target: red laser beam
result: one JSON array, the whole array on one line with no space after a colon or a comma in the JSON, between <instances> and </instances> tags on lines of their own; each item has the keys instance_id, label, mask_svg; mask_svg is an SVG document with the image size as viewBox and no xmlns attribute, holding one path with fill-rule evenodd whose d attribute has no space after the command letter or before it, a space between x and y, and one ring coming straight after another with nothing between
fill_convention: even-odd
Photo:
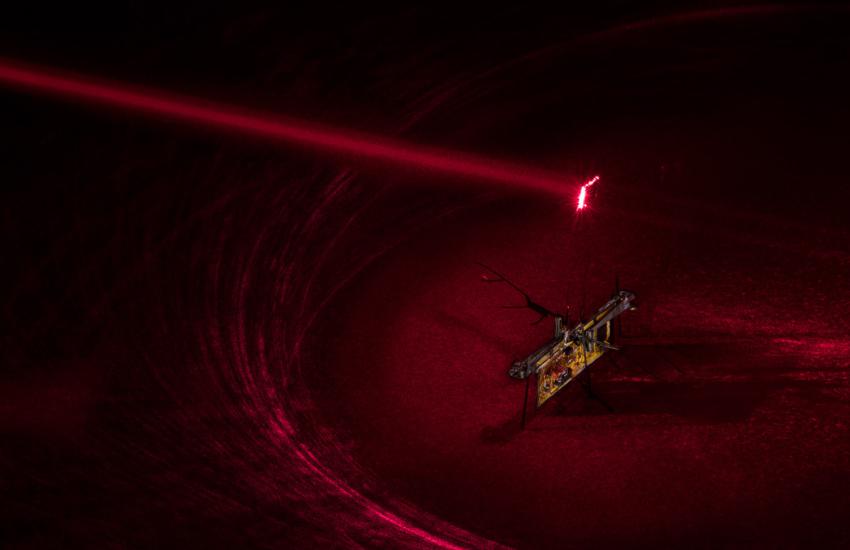
<instances>
[{"instance_id":1,"label":"red laser beam","mask_svg":"<svg viewBox=\"0 0 850 550\"><path fill-rule=\"evenodd\" d=\"M0 84L28 91L84 101L94 104L114 107L129 111L162 116L172 119L296 145L331 154L466 178L520 188L564 194L567 189L564 176L529 166L501 161L467 153L417 145L357 131L324 126L303 120L247 111L236 106L210 103L193 98L174 96L162 91L137 89L127 85L77 75L61 74L56 70L25 65L0 58Z\"/></svg>"},{"instance_id":2,"label":"red laser beam","mask_svg":"<svg viewBox=\"0 0 850 550\"><path fill-rule=\"evenodd\" d=\"M577 211L583 210L586 207L587 189L596 183L600 180L600 176L596 175L583 185L580 189L577 204Z\"/></svg>"}]
</instances>

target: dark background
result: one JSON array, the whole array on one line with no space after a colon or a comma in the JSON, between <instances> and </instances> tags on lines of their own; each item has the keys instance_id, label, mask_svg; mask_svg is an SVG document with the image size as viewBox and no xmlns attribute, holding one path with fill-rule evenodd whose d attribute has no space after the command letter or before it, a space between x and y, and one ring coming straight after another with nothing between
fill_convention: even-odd
<instances>
[{"instance_id":1,"label":"dark background","mask_svg":"<svg viewBox=\"0 0 850 550\"><path fill-rule=\"evenodd\" d=\"M3 218L0 541L22 547L87 546L411 547L426 546L847 546L850 479L848 353L850 239L847 161L849 15L842 5L798 6L619 2L552 11L542 7L505 8L212 7L199 3L164 8L137 2L108 8L6 6L0 21L0 56L431 145L483 154L558 171L572 190L596 172L603 177L585 214L575 215L572 195L556 197L371 163L6 88L0 90ZM479 283L475 260L499 267L550 307L592 310L606 299L616 276L639 296L640 309L624 318L624 352L595 366L597 389L615 409L611 414L570 387L537 413L524 433L517 430L522 387L504 375L508 365L548 338L549 325L530 326L532 314L498 308L519 298L505 289Z\"/></svg>"}]
</instances>

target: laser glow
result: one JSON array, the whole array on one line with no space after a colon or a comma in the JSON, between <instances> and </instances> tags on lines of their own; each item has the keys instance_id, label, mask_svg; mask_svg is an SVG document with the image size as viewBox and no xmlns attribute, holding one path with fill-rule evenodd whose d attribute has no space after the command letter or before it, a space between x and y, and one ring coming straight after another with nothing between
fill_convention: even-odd
<instances>
[{"instance_id":1,"label":"laser glow","mask_svg":"<svg viewBox=\"0 0 850 550\"><path fill-rule=\"evenodd\" d=\"M587 194L587 189L593 185L600 180L600 176L598 174L592 178L580 188L577 204L577 211L583 210L587 206L586 202Z\"/></svg>"},{"instance_id":2,"label":"laser glow","mask_svg":"<svg viewBox=\"0 0 850 550\"><path fill-rule=\"evenodd\" d=\"M298 145L329 154L492 183L516 188L565 194L568 188L563 175L529 166L511 163L462 152L417 145L357 131L320 125L309 121L283 117L274 114L250 112L236 106L215 104L191 98L172 96L162 91L150 90L142 91L121 83L103 81L77 75L61 74L53 69L28 66L0 58L0 84L28 91L58 96L64 99L75 99L101 106L105 106L207 126L251 136Z\"/></svg>"}]
</instances>

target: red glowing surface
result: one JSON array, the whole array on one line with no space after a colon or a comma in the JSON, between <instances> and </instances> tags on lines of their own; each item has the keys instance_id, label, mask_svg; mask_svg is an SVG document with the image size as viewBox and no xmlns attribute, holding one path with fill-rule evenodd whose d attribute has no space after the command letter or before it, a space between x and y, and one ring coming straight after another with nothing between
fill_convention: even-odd
<instances>
[{"instance_id":1,"label":"red glowing surface","mask_svg":"<svg viewBox=\"0 0 850 550\"><path fill-rule=\"evenodd\" d=\"M0 83L29 91L82 100L95 104L155 115L305 147L327 153L465 178L517 188L559 193L565 193L564 176L531 167L460 152L411 144L367 133L319 125L312 122L266 113L250 113L236 106L211 104L191 98L178 98L161 91L140 91L123 84L101 81L86 77L58 73L53 69L37 68L0 59Z\"/></svg>"},{"instance_id":2,"label":"red glowing surface","mask_svg":"<svg viewBox=\"0 0 850 550\"><path fill-rule=\"evenodd\" d=\"M587 189L600 180L600 176L596 175L581 187L577 203L577 210L583 210L586 206Z\"/></svg>"},{"instance_id":3,"label":"red glowing surface","mask_svg":"<svg viewBox=\"0 0 850 550\"><path fill-rule=\"evenodd\" d=\"M322 34L283 42L286 30L267 20L273 36L235 28L218 49L188 28L183 38L129 55L113 40L121 64L144 58L133 81L158 82L143 66L183 72L186 58L209 62L192 86L211 81L205 70L288 98L290 81L267 78L286 70L306 96L319 85L344 116L365 120L372 109L387 109L375 86L400 103L385 119L400 129L422 120L435 137L445 126L504 151L538 151L557 159L567 150L588 166L606 166L606 200L589 204L594 173L574 179L469 155L133 87L0 62L0 86L134 117L85 117L6 94L4 182L7 186L4 378L0 387L5 539L9 546L170 546L468 548L783 546L848 547L850 400L847 270L850 262L841 136L849 115L841 64L845 33L831 26L795 35L791 16L763 35L743 20L720 30L703 23L723 17L779 12L786 8L741 7L637 21L608 13L576 38L555 20L553 37L517 35L519 54L541 45L515 62L500 48L517 12L487 35L466 24L412 44L383 30L409 30L396 18L363 26L368 42L356 38L357 21L315 21ZM505 374L510 365L551 337L551 320L534 326L532 312L502 308L518 301L512 288L480 283L477 261L492 265L552 309L604 303L617 277L639 296L639 309L623 316L623 350L608 354L593 372L595 388L615 410L610 412L572 386L532 414L524 432L519 429L524 386ZM565 193L564 199L391 186L413 173ZM289 155L260 156L232 144L233 136L294 148L333 162L292 163ZM388 167L384 185L366 186L336 165L336 159ZM189 123L224 138L201 145L167 130ZM453 68L417 64L418 53L447 51ZM124 43L144 43L162 14L155 12ZM799 196L799 183L816 177L820 193ZM150 119L160 127L127 131L128 122ZM693 23L693 33L647 31ZM293 70L308 61L323 69L314 76ZM413 53L388 56L388 47L408 46ZM328 36L342 36L343 50L326 43ZM67 34L82 36L79 25L66 21ZM414 11L410 28L429 28ZM327 53L301 59L320 44ZM563 214L578 199L576 216Z\"/></svg>"}]
</instances>

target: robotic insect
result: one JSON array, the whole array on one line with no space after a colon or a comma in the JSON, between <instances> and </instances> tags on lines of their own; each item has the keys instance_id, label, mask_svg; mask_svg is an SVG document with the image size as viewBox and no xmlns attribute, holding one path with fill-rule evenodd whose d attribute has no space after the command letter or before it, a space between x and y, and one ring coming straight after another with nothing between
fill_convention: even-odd
<instances>
[{"instance_id":1,"label":"robotic insect","mask_svg":"<svg viewBox=\"0 0 850 550\"><path fill-rule=\"evenodd\" d=\"M628 310L635 310L635 294L618 288L610 300L606 303L587 321L581 321L571 329L567 329L567 316L553 311L540 305L531 299L528 294L500 273L485 265L479 264L493 275L482 276L484 282L501 282L510 286L524 297L526 305L503 306L509 308L528 308L540 315L535 324L548 317L554 318L554 337L523 360L513 363L509 370L509 375L514 378L529 381L532 374L537 377L537 407L541 406L556 393L565 387L608 351L620 349L611 344L612 335L612 321ZM590 389L589 378L585 388L591 396L595 397Z\"/></svg>"}]
</instances>

